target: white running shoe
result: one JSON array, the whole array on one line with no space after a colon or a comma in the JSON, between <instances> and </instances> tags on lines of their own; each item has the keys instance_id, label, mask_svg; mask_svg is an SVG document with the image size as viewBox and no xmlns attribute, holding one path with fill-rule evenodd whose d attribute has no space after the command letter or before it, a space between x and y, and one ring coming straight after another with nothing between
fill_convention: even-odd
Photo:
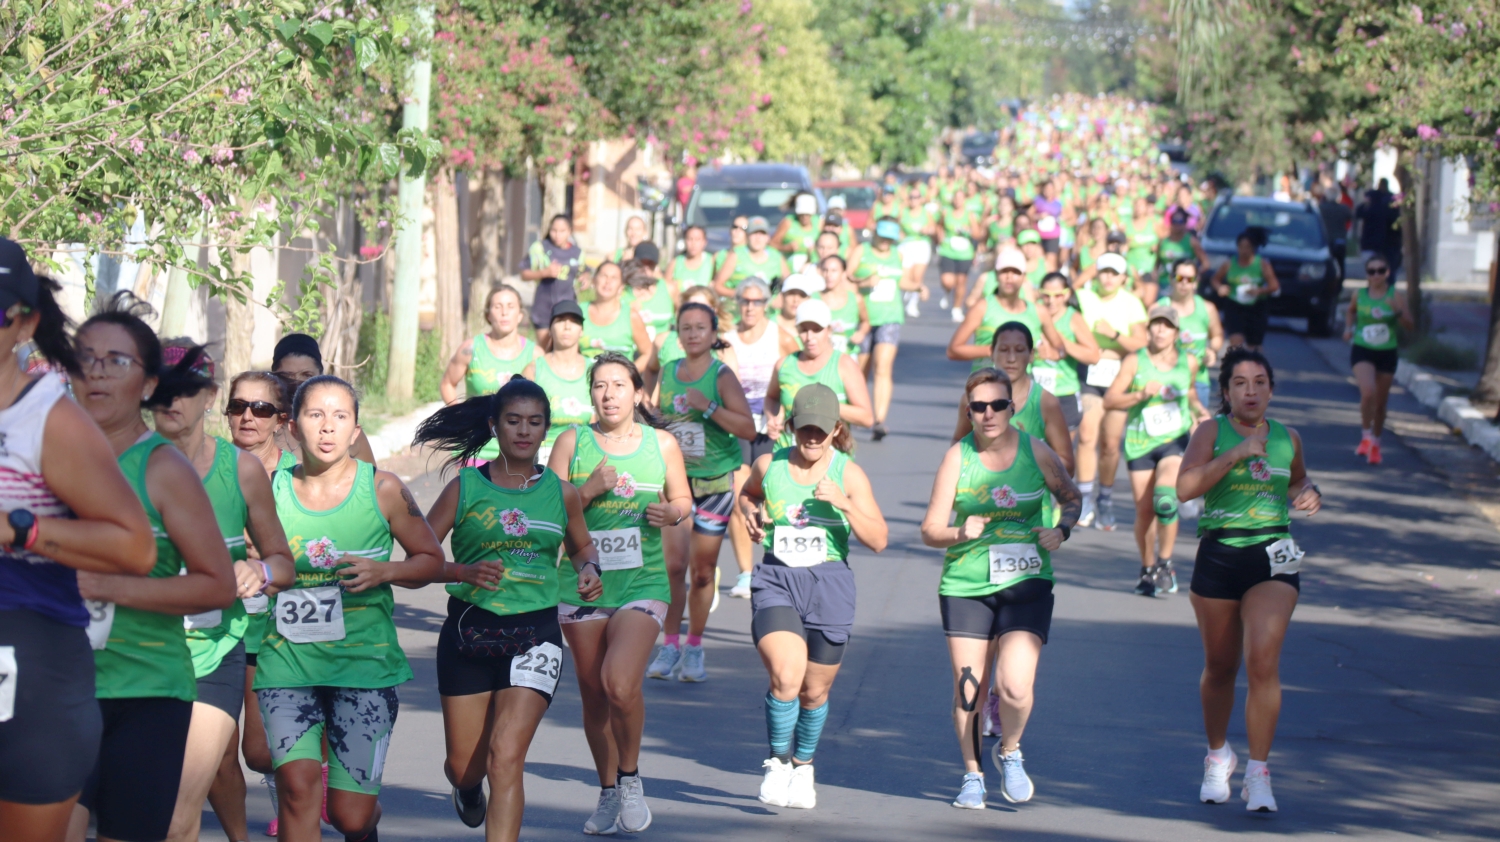
<instances>
[{"instance_id":1,"label":"white running shoe","mask_svg":"<svg viewBox=\"0 0 1500 842\"><path fill-rule=\"evenodd\" d=\"M1277 812L1277 806L1272 792L1271 777L1268 769L1253 774L1247 771L1241 792L1241 798L1246 801L1246 810L1256 812Z\"/></svg>"},{"instance_id":2,"label":"white running shoe","mask_svg":"<svg viewBox=\"0 0 1500 842\"><path fill-rule=\"evenodd\" d=\"M1205 757L1203 782L1200 789L1200 800L1205 803L1221 804L1229 801L1231 794L1229 780L1237 766L1237 756L1231 750L1229 760L1225 762L1216 761L1211 755Z\"/></svg>"},{"instance_id":3,"label":"white running shoe","mask_svg":"<svg viewBox=\"0 0 1500 842\"><path fill-rule=\"evenodd\" d=\"M736 582L729 594L733 597L747 599L751 598L751 587L752 573L746 572L738 574Z\"/></svg>"},{"instance_id":4,"label":"white running shoe","mask_svg":"<svg viewBox=\"0 0 1500 842\"><path fill-rule=\"evenodd\" d=\"M965 773L961 787L960 793L952 805L957 808L978 810L986 807L985 800L986 792L983 772Z\"/></svg>"},{"instance_id":5,"label":"white running shoe","mask_svg":"<svg viewBox=\"0 0 1500 842\"><path fill-rule=\"evenodd\" d=\"M619 800L619 813L616 824L619 830L629 833L638 833L648 828L652 821L652 815L644 797L643 783L638 775L623 776L618 779L617 786L620 793Z\"/></svg>"},{"instance_id":6,"label":"white running shoe","mask_svg":"<svg viewBox=\"0 0 1500 842\"><path fill-rule=\"evenodd\" d=\"M914 291L909 291L904 294L906 315L911 318L916 318L920 317L920 312L919 301L920 297L918 293Z\"/></svg>"},{"instance_id":7,"label":"white running shoe","mask_svg":"<svg viewBox=\"0 0 1500 842\"><path fill-rule=\"evenodd\" d=\"M620 795L618 787L601 790L595 812L586 822L583 829L586 835L614 835L618 830L617 820L620 812Z\"/></svg>"},{"instance_id":8,"label":"white running shoe","mask_svg":"<svg viewBox=\"0 0 1500 842\"><path fill-rule=\"evenodd\" d=\"M993 760L1001 775L1001 794L1010 803L1023 803L1028 801L1034 796L1034 785L1024 769L1022 752L1018 748L1008 754L1002 754L1000 743L996 742L993 751Z\"/></svg>"},{"instance_id":9,"label":"white running shoe","mask_svg":"<svg viewBox=\"0 0 1500 842\"><path fill-rule=\"evenodd\" d=\"M679 673L679 681L694 683L706 681L708 677L706 673L704 649L700 646L684 646Z\"/></svg>"},{"instance_id":10,"label":"white running shoe","mask_svg":"<svg viewBox=\"0 0 1500 842\"><path fill-rule=\"evenodd\" d=\"M654 679L670 680L681 664L682 656L679 646L662 644L648 669L647 676Z\"/></svg>"},{"instance_id":11,"label":"white running shoe","mask_svg":"<svg viewBox=\"0 0 1500 842\"><path fill-rule=\"evenodd\" d=\"M949 292L944 292L944 293L940 300L939 307L941 309L950 309L951 305L951 298Z\"/></svg>"},{"instance_id":12,"label":"white running shoe","mask_svg":"<svg viewBox=\"0 0 1500 842\"><path fill-rule=\"evenodd\" d=\"M962 322L964 318L964 313L961 307L956 306L952 308L951 314L953 322L958 323Z\"/></svg>"},{"instance_id":13,"label":"white running shoe","mask_svg":"<svg viewBox=\"0 0 1500 842\"><path fill-rule=\"evenodd\" d=\"M774 806L783 807L788 805L788 791L793 773L793 766L788 762L772 757L763 761L764 775L758 798L763 803Z\"/></svg>"},{"instance_id":14,"label":"white running shoe","mask_svg":"<svg viewBox=\"0 0 1500 842\"><path fill-rule=\"evenodd\" d=\"M814 768L811 764L793 766L787 790L786 801L786 806L791 808L806 809L813 809L816 805L816 798Z\"/></svg>"}]
</instances>

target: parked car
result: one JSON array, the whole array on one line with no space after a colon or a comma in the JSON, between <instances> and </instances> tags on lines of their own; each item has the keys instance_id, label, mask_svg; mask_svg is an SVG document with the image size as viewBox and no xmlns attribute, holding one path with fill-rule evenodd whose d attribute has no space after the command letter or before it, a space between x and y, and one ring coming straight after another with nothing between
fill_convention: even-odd
<instances>
[{"instance_id":1,"label":"parked car","mask_svg":"<svg viewBox=\"0 0 1500 842\"><path fill-rule=\"evenodd\" d=\"M1216 205L1212 211L1202 239L1202 246L1210 261L1210 274L1236 256L1236 237L1249 226L1260 226L1268 231L1268 242L1261 250L1262 260L1270 260L1281 287L1280 294L1270 298L1270 314L1307 318L1309 333L1318 337L1331 334L1343 280L1342 268L1331 256L1323 225L1315 207L1308 203L1278 201L1270 198L1236 196ZM1205 297L1219 299L1205 281Z\"/></svg>"},{"instance_id":2,"label":"parked car","mask_svg":"<svg viewBox=\"0 0 1500 842\"><path fill-rule=\"evenodd\" d=\"M995 150L999 140L999 133L994 131L970 133L962 139L960 145L960 150L964 163L982 167L994 165L995 161Z\"/></svg>"},{"instance_id":3,"label":"parked car","mask_svg":"<svg viewBox=\"0 0 1500 842\"><path fill-rule=\"evenodd\" d=\"M845 219L858 234L862 240L867 238L867 230L870 225L870 214L879 194L881 188L878 182L871 180L859 180L855 181L837 181L819 182L817 186L827 200L831 202L836 197L842 197L846 206L842 212Z\"/></svg>"},{"instance_id":4,"label":"parked car","mask_svg":"<svg viewBox=\"0 0 1500 842\"><path fill-rule=\"evenodd\" d=\"M816 188L806 168L802 166L788 164L754 163L700 169L681 226L698 225L704 227L707 234L709 252L716 252L729 247L731 223L735 216L764 217L773 231L787 212L790 198L801 190L813 191L817 195L820 213L826 211L826 201Z\"/></svg>"}]
</instances>

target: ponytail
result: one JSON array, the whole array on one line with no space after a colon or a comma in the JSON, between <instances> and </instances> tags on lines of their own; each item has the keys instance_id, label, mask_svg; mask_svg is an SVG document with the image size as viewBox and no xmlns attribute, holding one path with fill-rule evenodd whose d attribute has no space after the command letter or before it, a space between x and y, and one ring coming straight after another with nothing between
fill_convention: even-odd
<instances>
[{"instance_id":1,"label":"ponytail","mask_svg":"<svg viewBox=\"0 0 1500 842\"><path fill-rule=\"evenodd\" d=\"M75 347L68 334L72 324L57 300L57 294L61 292L61 285L49 277L37 275L38 291L36 310L39 319L31 340L42 357L55 367L71 373L80 373Z\"/></svg>"},{"instance_id":2,"label":"ponytail","mask_svg":"<svg viewBox=\"0 0 1500 842\"><path fill-rule=\"evenodd\" d=\"M496 425L507 407L520 400L536 400L542 405L544 424L550 428L550 401L546 392L539 384L515 375L495 393L478 395L440 409L420 424L413 438L413 446L429 445L436 449L453 452L444 466L462 467L475 457L495 436L492 424Z\"/></svg>"},{"instance_id":3,"label":"ponytail","mask_svg":"<svg viewBox=\"0 0 1500 842\"><path fill-rule=\"evenodd\" d=\"M851 457L854 455L857 445L850 426L841 420L837 425L831 441L832 446L837 450Z\"/></svg>"}]
</instances>

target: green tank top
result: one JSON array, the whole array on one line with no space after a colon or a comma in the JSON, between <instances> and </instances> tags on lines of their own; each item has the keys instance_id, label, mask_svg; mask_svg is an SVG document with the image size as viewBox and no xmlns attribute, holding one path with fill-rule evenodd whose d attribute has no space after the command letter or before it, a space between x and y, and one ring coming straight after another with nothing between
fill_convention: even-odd
<instances>
[{"instance_id":1,"label":"green tank top","mask_svg":"<svg viewBox=\"0 0 1500 842\"><path fill-rule=\"evenodd\" d=\"M902 228L903 236L902 242L913 242L927 239L927 235L922 232L932 222L932 214L924 206L913 209L909 207L903 207L896 216Z\"/></svg>"},{"instance_id":2,"label":"green tank top","mask_svg":"<svg viewBox=\"0 0 1500 842\"><path fill-rule=\"evenodd\" d=\"M1287 499L1291 465L1295 454L1294 444L1285 426L1274 420L1266 419L1269 429L1265 456L1238 461L1205 495L1204 511L1199 519L1199 536L1212 529L1261 529L1283 527L1282 531L1260 535L1220 539L1225 545L1245 547L1290 537L1290 516ZM1214 450L1215 458L1232 449L1244 439L1226 416L1218 416Z\"/></svg>"},{"instance_id":3,"label":"green tank top","mask_svg":"<svg viewBox=\"0 0 1500 842\"><path fill-rule=\"evenodd\" d=\"M1374 350L1391 350L1397 347L1397 333L1398 315L1393 305L1394 291L1388 287L1385 295L1378 299L1372 298L1366 288L1356 291L1356 319L1352 339L1354 345Z\"/></svg>"},{"instance_id":4,"label":"green tank top","mask_svg":"<svg viewBox=\"0 0 1500 842\"><path fill-rule=\"evenodd\" d=\"M771 526L765 530L763 544L768 554L775 552L776 527L819 527L825 532L827 552L826 562L847 561L851 528L844 513L829 503L815 499L814 492L817 484L802 484L795 481L790 474L792 448L784 448L775 452L763 480L763 489L767 512L770 516ZM845 453L834 451L824 476L843 489L843 474L849 459Z\"/></svg>"},{"instance_id":5,"label":"green tank top","mask_svg":"<svg viewBox=\"0 0 1500 842\"><path fill-rule=\"evenodd\" d=\"M1230 290L1230 297L1237 303L1248 307L1259 302L1260 298L1259 293L1265 285L1260 255L1255 255L1248 266L1241 266L1237 256L1230 259L1226 276L1226 283Z\"/></svg>"},{"instance_id":6,"label":"green tank top","mask_svg":"<svg viewBox=\"0 0 1500 842\"><path fill-rule=\"evenodd\" d=\"M563 378L553 370L544 355L538 355L535 361L536 382L548 395L550 410L550 426L542 446L550 448L560 434L570 426L588 424L592 419L591 395L587 377L587 367L578 377L571 379Z\"/></svg>"},{"instance_id":7,"label":"green tank top","mask_svg":"<svg viewBox=\"0 0 1500 842\"><path fill-rule=\"evenodd\" d=\"M992 249L998 248L1000 243L1014 237L1014 226L1013 222L1003 224L997 221L992 223L988 226L989 244Z\"/></svg>"},{"instance_id":8,"label":"green tank top","mask_svg":"<svg viewBox=\"0 0 1500 842\"><path fill-rule=\"evenodd\" d=\"M489 481L478 468L464 467L459 472L459 497L450 541L453 563L468 565L484 561L498 561L506 568L496 590L460 583L445 586L450 595L499 615L514 615L556 607L559 601L558 569L568 518L559 478L551 469L544 469L540 481L526 489L506 489Z\"/></svg>"},{"instance_id":9,"label":"green tank top","mask_svg":"<svg viewBox=\"0 0 1500 842\"><path fill-rule=\"evenodd\" d=\"M675 307L665 281L659 281L653 285L651 293L643 298L637 290L627 290L627 300L634 303L647 327L648 334L653 340L657 333L672 328L675 318Z\"/></svg>"},{"instance_id":10,"label":"green tank top","mask_svg":"<svg viewBox=\"0 0 1500 842\"><path fill-rule=\"evenodd\" d=\"M536 345L531 341L522 337L522 349L516 357L504 361L494 355L484 334L474 336L472 344L473 350L465 378L466 393L470 397L494 393L515 374L519 374L536 357ZM475 457L484 460L491 460L499 456L498 445L492 437Z\"/></svg>"},{"instance_id":11,"label":"green tank top","mask_svg":"<svg viewBox=\"0 0 1500 842\"><path fill-rule=\"evenodd\" d=\"M900 282L904 272L900 255L895 249L891 249L884 255L879 254L871 244L865 244L862 248L861 258L854 277L860 281L873 277L877 280L872 287L860 288L860 293L865 296L867 313L872 326L905 323L904 305L900 293Z\"/></svg>"},{"instance_id":12,"label":"green tank top","mask_svg":"<svg viewBox=\"0 0 1500 842\"><path fill-rule=\"evenodd\" d=\"M1060 398L1068 397L1074 395L1079 391L1078 362L1063 352L1063 356L1057 361L1044 360L1034 356L1031 366L1031 373L1034 381L1038 382L1045 390ZM1078 311L1070 306L1054 320L1054 326L1065 339L1071 342L1077 342L1072 320Z\"/></svg>"},{"instance_id":13,"label":"green tank top","mask_svg":"<svg viewBox=\"0 0 1500 842\"><path fill-rule=\"evenodd\" d=\"M1016 409L1012 417L1012 424L1029 435L1045 440L1045 422L1041 407L1042 403L1041 393L1045 390L1038 387L1037 382L1033 379L1024 404Z\"/></svg>"},{"instance_id":14,"label":"green tank top","mask_svg":"<svg viewBox=\"0 0 1500 842\"><path fill-rule=\"evenodd\" d=\"M94 653L96 669L96 697L102 699L127 698L172 698L190 701L197 699L194 666L188 646L182 617L116 605L106 647ZM118 457L118 464L143 505L156 540L157 562L148 575L153 578L177 577L184 568L182 556L165 531L160 514L149 498L146 476L149 458L157 448L171 444L155 432L133 445Z\"/></svg>"},{"instance_id":15,"label":"green tank top","mask_svg":"<svg viewBox=\"0 0 1500 842\"><path fill-rule=\"evenodd\" d=\"M1195 257L1191 233L1186 233L1179 239L1162 238L1159 242L1157 248L1157 263L1162 275L1161 282L1164 286L1172 281L1168 275L1176 261Z\"/></svg>"},{"instance_id":16,"label":"green tank top","mask_svg":"<svg viewBox=\"0 0 1500 842\"><path fill-rule=\"evenodd\" d=\"M760 260L755 260L751 255L747 246L739 246L734 249L736 256L736 265L726 285L731 289L735 289L746 279L752 276L758 276L770 284L786 275L786 267L783 255L775 250L768 249Z\"/></svg>"},{"instance_id":17,"label":"green tank top","mask_svg":"<svg viewBox=\"0 0 1500 842\"><path fill-rule=\"evenodd\" d=\"M687 476L691 478L719 477L734 471L742 464L743 457L737 438L687 403L686 389L697 389L712 402L722 403L718 380L721 371L726 368L718 359L711 359L705 371L696 381L684 382L678 378L684 359L663 367L660 389L660 404L663 415L683 452Z\"/></svg>"},{"instance_id":18,"label":"green tank top","mask_svg":"<svg viewBox=\"0 0 1500 842\"><path fill-rule=\"evenodd\" d=\"M1137 274L1146 275L1154 271L1156 262L1156 251L1159 238L1150 219L1140 220L1132 220L1124 222L1123 227L1128 239L1128 244L1125 256L1127 263Z\"/></svg>"},{"instance_id":19,"label":"green tank top","mask_svg":"<svg viewBox=\"0 0 1500 842\"><path fill-rule=\"evenodd\" d=\"M1205 300L1200 296L1195 295L1193 313L1179 316L1180 328L1178 342L1179 350L1191 355L1198 361L1199 369L1196 382L1202 384L1210 383L1206 353L1208 344L1210 321Z\"/></svg>"},{"instance_id":20,"label":"green tank top","mask_svg":"<svg viewBox=\"0 0 1500 842\"><path fill-rule=\"evenodd\" d=\"M970 236L972 220L974 212L966 208L961 211L956 211L947 206L942 212L944 235L937 250L939 256L955 260L972 260L975 252L974 244Z\"/></svg>"},{"instance_id":21,"label":"green tank top","mask_svg":"<svg viewBox=\"0 0 1500 842\"><path fill-rule=\"evenodd\" d=\"M798 355L793 354L785 357L777 364L776 370L780 387L779 398L782 409L789 422L777 440L777 448L789 447L795 444L794 430L790 422L790 415L797 392L803 386L814 383L822 383L834 391L841 404L848 404L848 398L840 372L841 353L834 350L824 365L812 374L805 374L798 363Z\"/></svg>"},{"instance_id":22,"label":"green tank top","mask_svg":"<svg viewBox=\"0 0 1500 842\"><path fill-rule=\"evenodd\" d=\"M852 338L859 326L859 298L857 292L845 286L845 299L843 304L837 308L830 306L831 318L830 325L835 350L847 353L853 347ZM825 295L822 299L826 304L829 299Z\"/></svg>"},{"instance_id":23,"label":"green tank top","mask_svg":"<svg viewBox=\"0 0 1500 842\"><path fill-rule=\"evenodd\" d=\"M274 603L274 597L267 597L265 606L260 612L248 614L246 631L244 636L244 640L247 654L258 654L263 638L268 619L272 616L272 607ZM299 463L296 455L290 451L282 451L275 470L294 468Z\"/></svg>"},{"instance_id":24,"label":"green tank top","mask_svg":"<svg viewBox=\"0 0 1500 842\"><path fill-rule=\"evenodd\" d=\"M685 354L680 342L680 338L674 330L670 333L661 346L658 356L658 361L663 370L669 364L684 358Z\"/></svg>"},{"instance_id":25,"label":"green tank top","mask_svg":"<svg viewBox=\"0 0 1500 842\"><path fill-rule=\"evenodd\" d=\"M591 314L591 305L584 307L584 327L580 343L580 350L585 356L593 357L609 351L618 352L634 358L636 351L633 335L630 301L622 295L618 314L612 322L604 324L595 321Z\"/></svg>"},{"instance_id":26,"label":"green tank top","mask_svg":"<svg viewBox=\"0 0 1500 842\"><path fill-rule=\"evenodd\" d=\"M394 542L388 523L378 505L374 466L358 461L354 482L346 499L329 510L315 511L305 508L293 489L293 470L279 470L272 479L273 494L296 566L295 590L333 588L342 605L346 636L338 640L294 643L282 635L280 623L297 612L298 601L288 599L288 591L278 594L260 651L254 688L329 686L360 689L392 688L413 678L394 625L392 585L386 583L356 594L343 590L335 573L339 557L347 555L389 563Z\"/></svg>"},{"instance_id":27,"label":"green tank top","mask_svg":"<svg viewBox=\"0 0 1500 842\"><path fill-rule=\"evenodd\" d=\"M687 258L685 254L680 254L674 259L673 268L673 280L678 284L679 290L685 290L697 286L706 286L711 284L716 266L712 255L705 253L700 257L698 268L692 268L687 265Z\"/></svg>"},{"instance_id":28,"label":"green tank top","mask_svg":"<svg viewBox=\"0 0 1500 842\"><path fill-rule=\"evenodd\" d=\"M1137 370L1128 392L1142 391L1147 383L1156 382L1163 384L1163 389L1159 394L1128 409L1124 452L1127 459L1139 458L1159 446L1179 438L1191 429L1193 419L1188 405L1188 393L1192 386L1187 354L1177 353L1176 365L1168 371L1162 371L1151 361L1147 347L1136 351Z\"/></svg>"},{"instance_id":29,"label":"green tank top","mask_svg":"<svg viewBox=\"0 0 1500 842\"><path fill-rule=\"evenodd\" d=\"M559 566L559 597L562 604L616 608L637 600L671 601L659 528L648 525L645 507L658 501L665 482L665 467L653 427L637 424L642 444L629 455L604 454L591 427L579 427L574 455L569 467L569 480L580 488L605 455L617 471L617 483L612 490L592 501L585 510L586 523L602 557L608 550L614 561L601 558L603 593L596 601L587 604L577 595L577 576L570 563Z\"/></svg>"},{"instance_id":30,"label":"green tank top","mask_svg":"<svg viewBox=\"0 0 1500 842\"><path fill-rule=\"evenodd\" d=\"M1021 322L1031 331L1033 346L1041 337L1041 329L1039 317L1032 302L1024 302L1026 308L1019 314L1006 311L999 303L999 299L992 296L983 299L982 303L985 308L981 323L974 333L972 344L989 349L995 334L1000 325L1013 321ZM971 370L976 371L994 364L989 356L972 361Z\"/></svg>"},{"instance_id":31,"label":"green tank top","mask_svg":"<svg viewBox=\"0 0 1500 842\"><path fill-rule=\"evenodd\" d=\"M813 253L816 239L822 230L823 220L821 216L815 214L811 216L811 224L807 227L802 226L798 216L790 213L787 217L788 226L783 242L792 246L794 251L808 253Z\"/></svg>"},{"instance_id":32,"label":"green tank top","mask_svg":"<svg viewBox=\"0 0 1500 842\"><path fill-rule=\"evenodd\" d=\"M215 461L203 482L232 561L242 561L248 558L245 533L249 513L239 483L238 464L239 450L230 441L215 436ZM193 661L195 678L201 678L216 670L224 657L244 638L248 627L248 615L241 599L236 599L222 611L220 624L205 628L187 628L186 633L189 650Z\"/></svg>"},{"instance_id":33,"label":"green tank top","mask_svg":"<svg viewBox=\"0 0 1500 842\"><path fill-rule=\"evenodd\" d=\"M1003 471L990 471L980 460L972 432L960 440L961 466L954 501L955 524L961 524L972 514L989 519L981 535L972 541L961 542L946 549L939 589L940 596L983 597L1030 578L1054 579L1048 551L1037 544L1037 534L1032 529L1044 526L1043 509L1048 494L1045 479L1032 453L1031 436L1018 430L1017 452L1011 466Z\"/></svg>"}]
</instances>

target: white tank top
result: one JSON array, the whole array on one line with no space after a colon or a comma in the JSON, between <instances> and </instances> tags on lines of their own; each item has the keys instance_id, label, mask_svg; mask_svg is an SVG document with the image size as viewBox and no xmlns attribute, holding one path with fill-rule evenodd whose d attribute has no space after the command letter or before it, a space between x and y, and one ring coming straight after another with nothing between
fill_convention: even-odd
<instances>
[{"instance_id":1,"label":"white tank top","mask_svg":"<svg viewBox=\"0 0 1500 842\"><path fill-rule=\"evenodd\" d=\"M15 404L0 411L0 509L7 511L24 507L40 517L60 517L69 515L69 509L52 492L43 479L40 464L45 426L53 405L66 395L66 387L56 374L43 374ZM36 561L51 561L37 555Z\"/></svg>"},{"instance_id":2,"label":"white tank top","mask_svg":"<svg viewBox=\"0 0 1500 842\"><path fill-rule=\"evenodd\" d=\"M763 405L769 383L775 367L781 356L780 341L780 329L773 321L766 326L760 339L753 342L745 342L737 331L730 331L725 338L735 349L738 361L738 375L753 414L759 417L763 412Z\"/></svg>"}]
</instances>

